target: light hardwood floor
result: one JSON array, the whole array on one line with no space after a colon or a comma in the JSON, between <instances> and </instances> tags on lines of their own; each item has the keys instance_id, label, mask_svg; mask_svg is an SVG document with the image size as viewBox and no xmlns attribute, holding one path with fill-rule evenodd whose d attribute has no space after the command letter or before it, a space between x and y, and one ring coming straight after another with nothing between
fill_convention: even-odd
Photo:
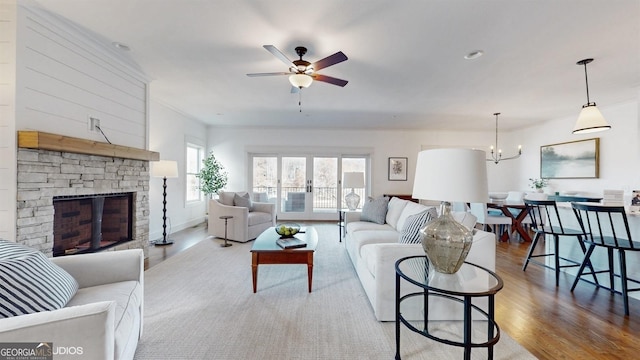
<instances>
[{"instance_id":1,"label":"light hardwood floor","mask_svg":"<svg viewBox=\"0 0 640 360\"><path fill-rule=\"evenodd\" d=\"M573 293L569 291L574 277L569 275L561 275L560 286L556 287L553 271L536 265L530 264L525 273L520 269L529 244L511 243L497 243L496 271L504 280L504 288L496 296L496 319L501 329L515 339L539 359L623 359L627 360L640 358L640 300L630 299L630 317L624 317L622 297L602 290L597 290L591 285L583 282L578 285ZM176 244L164 247L150 247L147 267L154 266L165 259L182 251L208 236L204 224L170 235Z\"/></svg>"}]
</instances>

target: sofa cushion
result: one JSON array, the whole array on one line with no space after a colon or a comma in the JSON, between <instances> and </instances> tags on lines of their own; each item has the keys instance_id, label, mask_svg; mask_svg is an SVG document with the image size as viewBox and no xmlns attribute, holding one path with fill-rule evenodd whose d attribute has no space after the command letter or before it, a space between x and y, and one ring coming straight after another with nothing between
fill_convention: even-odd
<instances>
[{"instance_id":1,"label":"sofa cushion","mask_svg":"<svg viewBox=\"0 0 640 360\"><path fill-rule=\"evenodd\" d=\"M396 197L392 197L388 204L388 210L386 216L386 223L391 225L393 228L397 228L397 223L400 216L403 210L409 201L400 199Z\"/></svg>"},{"instance_id":2,"label":"sofa cushion","mask_svg":"<svg viewBox=\"0 0 640 360\"><path fill-rule=\"evenodd\" d=\"M400 243L415 244L421 244L421 235L419 231L425 224L437 217L437 212L435 208L430 208L417 214L412 215L408 217L404 225L400 234L399 241Z\"/></svg>"},{"instance_id":3,"label":"sofa cushion","mask_svg":"<svg viewBox=\"0 0 640 360\"><path fill-rule=\"evenodd\" d=\"M358 231L367 230L377 230L396 231L388 224L379 224L370 222L360 221L352 222L347 223L346 229L347 233L353 233Z\"/></svg>"},{"instance_id":4,"label":"sofa cushion","mask_svg":"<svg viewBox=\"0 0 640 360\"><path fill-rule=\"evenodd\" d=\"M419 213L429 208L429 207L418 203L412 202L408 202L401 214L396 225L396 229L400 231L402 230L406 221L409 216Z\"/></svg>"},{"instance_id":5,"label":"sofa cushion","mask_svg":"<svg viewBox=\"0 0 640 360\"><path fill-rule=\"evenodd\" d=\"M361 256L360 252L363 246L368 244L391 243L397 243L398 241L399 233L389 227L389 230L364 230L355 232L350 234L349 242L351 242L350 246L355 250L354 254Z\"/></svg>"},{"instance_id":6,"label":"sofa cushion","mask_svg":"<svg viewBox=\"0 0 640 360\"><path fill-rule=\"evenodd\" d=\"M248 208L250 212L253 211L253 207L251 199L249 194L247 193L243 194L242 196L237 193L234 194L233 205L235 206Z\"/></svg>"},{"instance_id":7,"label":"sofa cushion","mask_svg":"<svg viewBox=\"0 0 640 360\"><path fill-rule=\"evenodd\" d=\"M267 223L271 223L272 219L272 215L269 213L259 212L255 211L253 212L249 212L247 222L248 220L248 226L250 226Z\"/></svg>"},{"instance_id":8,"label":"sofa cushion","mask_svg":"<svg viewBox=\"0 0 640 360\"><path fill-rule=\"evenodd\" d=\"M57 265L53 263L41 252L34 250L30 252L26 251L21 255L15 254L10 257L0 259L0 288L2 288L2 304L0 308L0 317L4 318L44 311L56 310L65 306L78 290L79 285L73 277ZM13 243L2 240L0 247L4 249L0 252L6 254ZM18 251L25 251L19 244Z\"/></svg>"},{"instance_id":9,"label":"sofa cushion","mask_svg":"<svg viewBox=\"0 0 640 360\"><path fill-rule=\"evenodd\" d=\"M379 197L374 199L368 199L363 206L362 210L361 219L363 221L367 221L376 223L380 224L384 224L386 219L386 214L388 209L389 197Z\"/></svg>"}]
</instances>

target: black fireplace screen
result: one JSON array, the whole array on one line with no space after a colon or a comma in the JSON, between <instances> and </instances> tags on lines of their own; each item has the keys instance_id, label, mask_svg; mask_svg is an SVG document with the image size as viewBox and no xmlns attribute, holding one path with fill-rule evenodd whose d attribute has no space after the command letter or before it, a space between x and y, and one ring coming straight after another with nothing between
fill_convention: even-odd
<instances>
[{"instance_id":1,"label":"black fireplace screen","mask_svg":"<svg viewBox=\"0 0 640 360\"><path fill-rule=\"evenodd\" d=\"M53 256L59 256L98 251L132 240L132 225L133 193L120 193L118 194L107 194L80 196L54 197L54 237Z\"/></svg>"}]
</instances>

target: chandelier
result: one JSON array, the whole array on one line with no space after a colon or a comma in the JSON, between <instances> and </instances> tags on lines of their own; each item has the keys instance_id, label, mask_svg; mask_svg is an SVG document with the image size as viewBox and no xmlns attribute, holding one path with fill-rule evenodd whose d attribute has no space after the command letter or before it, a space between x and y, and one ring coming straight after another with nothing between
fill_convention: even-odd
<instances>
[{"instance_id":1,"label":"chandelier","mask_svg":"<svg viewBox=\"0 0 640 360\"><path fill-rule=\"evenodd\" d=\"M498 146L498 117L501 113L494 113L496 118L495 139L495 148L492 144L490 147L490 151L491 157L486 159L486 161L491 161L497 164L502 160L508 160L515 159L520 157L522 153L522 148L520 144L518 147L518 154L513 156L507 157L502 157L502 150Z\"/></svg>"}]
</instances>

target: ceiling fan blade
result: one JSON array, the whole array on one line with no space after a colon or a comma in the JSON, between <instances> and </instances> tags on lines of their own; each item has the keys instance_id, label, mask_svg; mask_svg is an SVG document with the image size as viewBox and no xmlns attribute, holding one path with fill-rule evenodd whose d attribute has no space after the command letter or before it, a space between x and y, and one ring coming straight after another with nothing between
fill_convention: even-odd
<instances>
[{"instance_id":1,"label":"ceiling fan blade","mask_svg":"<svg viewBox=\"0 0 640 360\"><path fill-rule=\"evenodd\" d=\"M311 65L315 71L331 66L344 61L348 60L347 56L342 52L340 50L339 52L317 61Z\"/></svg>"},{"instance_id":2,"label":"ceiling fan blade","mask_svg":"<svg viewBox=\"0 0 640 360\"><path fill-rule=\"evenodd\" d=\"M264 48L271 53L276 57L279 59L289 67L295 67L295 64L285 55L278 49L275 46L271 45L263 45Z\"/></svg>"},{"instance_id":3,"label":"ceiling fan blade","mask_svg":"<svg viewBox=\"0 0 640 360\"><path fill-rule=\"evenodd\" d=\"M254 73L246 74L247 76L252 77L272 76L287 75L291 75L291 73L289 72L273 72L269 73Z\"/></svg>"},{"instance_id":4,"label":"ceiling fan blade","mask_svg":"<svg viewBox=\"0 0 640 360\"><path fill-rule=\"evenodd\" d=\"M317 74L312 75L312 76L316 81L320 81L343 87L349 82L346 80L341 79L323 75Z\"/></svg>"}]
</instances>

